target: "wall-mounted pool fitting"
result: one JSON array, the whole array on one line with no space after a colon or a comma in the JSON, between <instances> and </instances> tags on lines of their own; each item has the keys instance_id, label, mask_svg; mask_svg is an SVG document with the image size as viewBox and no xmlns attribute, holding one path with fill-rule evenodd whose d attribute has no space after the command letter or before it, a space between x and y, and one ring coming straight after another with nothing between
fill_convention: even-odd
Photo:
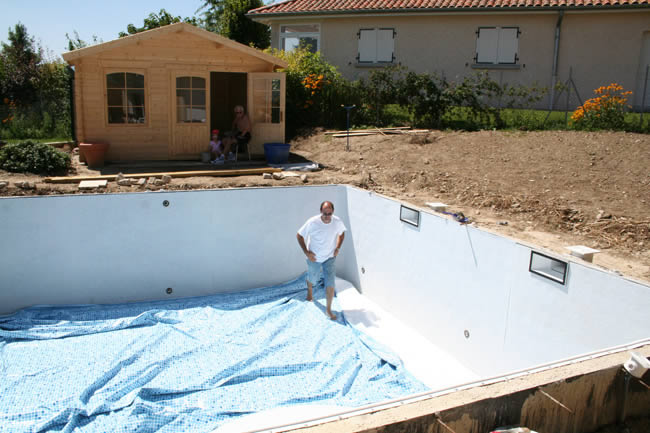
<instances>
[{"instance_id":1,"label":"wall-mounted pool fitting","mask_svg":"<svg viewBox=\"0 0 650 433\"><path fill-rule=\"evenodd\" d=\"M168 295L173 293L173 289L170 287L166 289L166 292Z\"/></svg>"},{"instance_id":2,"label":"wall-mounted pool fitting","mask_svg":"<svg viewBox=\"0 0 650 433\"><path fill-rule=\"evenodd\" d=\"M636 352L630 352L631 357L622 365L628 373L639 379L643 376L648 369L650 369L650 361L646 358Z\"/></svg>"},{"instance_id":3,"label":"wall-mounted pool fitting","mask_svg":"<svg viewBox=\"0 0 650 433\"><path fill-rule=\"evenodd\" d=\"M571 255L578 257L588 262L593 262L593 256L601 251L599 250L590 248L586 246L580 245L576 245L572 246L565 247L570 251Z\"/></svg>"},{"instance_id":4,"label":"wall-mounted pool fitting","mask_svg":"<svg viewBox=\"0 0 650 433\"><path fill-rule=\"evenodd\" d=\"M401 221L412 225L419 228L420 215L420 211L401 205L400 210L400 219Z\"/></svg>"},{"instance_id":5,"label":"wall-mounted pool fitting","mask_svg":"<svg viewBox=\"0 0 650 433\"><path fill-rule=\"evenodd\" d=\"M470 332L468 330L464 330L464 335L466 339L469 339L470 336Z\"/></svg>"},{"instance_id":6,"label":"wall-mounted pool fitting","mask_svg":"<svg viewBox=\"0 0 650 433\"><path fill-rule=\"evenodd\" d=\"M531 251L529 270L531 272L564 285L566 283L566 279L568 268L568 263L551 257L535 251Z\"/></svg>"},{"instance_id":7,"label":"wall-mounted pool fitting","mask_svg":"<svg viewBox=\"0 0 650 433\"><path fill-rule=\"evenodd\" d=\"M168 200L164 200L162 203L164 207L168 207L170 203Z\"/></svg>"},{"instance_id":8,"label":"wall-mounted pool fitting","mask_svg":"<svg viewBox=\"0 0 650 433\"><path fill-rule=\"evenodd\" d=\"M448 206L448 205L443 203L437 202L427 202L426 205L436 212L443 212L447 210Z\"/></svg>"}]
</instances>

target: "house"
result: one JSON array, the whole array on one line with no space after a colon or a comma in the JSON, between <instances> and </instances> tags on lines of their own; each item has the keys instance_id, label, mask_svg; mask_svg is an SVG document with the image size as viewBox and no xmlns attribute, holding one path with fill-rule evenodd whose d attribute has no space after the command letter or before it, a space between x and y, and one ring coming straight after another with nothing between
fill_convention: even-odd
<instances>
[{"instance_id":1,"label":"house","mask_svg":"<svg viewBox=\"0 0 650 433\"><path fill-rule=\"evenodd\" d=\"M207 149L212 129L229 130L232 124L234 105L243 105L249 114L252 125L251 154L262 154L264 141L284 142L285 74L276 70L287 66L283 60L186 23L178 23L65 53L62 57L75 68L74 81L75 130L78 142L101 142L110 144L106 161L157 160L194 160Z\"/></svg>"},{"instance_id":2,"label":"house","mask_svg":"<svg viewBox=\"0 0 650 433\"><path fill-rule=\"evenodd\" d=\"M650 107L650 0L288 0L249 11L248 15L251 19L271 26L273 48L289 50L303 43L318 51L349 79L356 79L371 69L399 64L417 72L436 73L450 80L458 80L477 71L487 71L495 81L515 85L554 87L555 83L567 83L570 77L575 85L569 105L577 106L576 89L582 101L591 97L595 88L615 82L634 92L630 100L636 109ZM553 102L550 93L540 105L547 108L552 103L563 110L566 105L566 92Z\"/></svg>"}]
</instances>

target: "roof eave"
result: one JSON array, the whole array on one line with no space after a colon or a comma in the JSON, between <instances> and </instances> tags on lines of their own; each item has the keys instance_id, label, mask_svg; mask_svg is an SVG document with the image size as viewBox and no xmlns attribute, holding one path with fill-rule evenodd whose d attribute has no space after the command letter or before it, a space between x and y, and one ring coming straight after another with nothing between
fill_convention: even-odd
<instances>
[{"instance_id":1,"label":"roof eave","mask_svg":"<svg viewBox=\"0 0 650 433\"><path fill-rule=\"evenodd\" d=\"M257 21L261 21L267 18L276 18L306 16L333 15L347 15L376 14L428 13L489 12L523 12L566 11L596 11L616 10L639 9L649 9L650 5L631 5L588 6L556 6L534 7L511 7L453 8L414 8L392 9L356 9L334 10L303 11L295 12L278 12L245 14L249 18Z\"/></svg>"},{"instance_id":2,"label":"roof eave","mask_svg":"<svg viewBox=\"0 0 650 433\"><path fill-rule=\"evenodd\" d=\"M186 31L197 35L204 38L208 38L218 43L249 54L280 68L287 68L288 64L283 60L254 48L245 45L208 31L196 27L190 24L184 23L177 23L127 36L111 41L67 52L62 54L63 59L68 63L73 64L80 58L95 54L124 45L128 45L140 41L149 39L169 33Z\"/></svg>"}]
</instances>

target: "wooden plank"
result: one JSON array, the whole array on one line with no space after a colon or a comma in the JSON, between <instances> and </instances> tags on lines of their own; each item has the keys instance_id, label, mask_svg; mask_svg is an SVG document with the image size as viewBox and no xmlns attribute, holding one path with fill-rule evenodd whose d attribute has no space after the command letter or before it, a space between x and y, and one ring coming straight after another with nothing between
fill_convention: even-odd
<instances>
[{"instance_id":1,"label":"wooden plank","mask_svg":"<svg viewBox=\"0 0 650 433\"><path fill-rule=\"evenodd\" d=\"M212 176L216 177L231 176L249 175L278 172L282 171L282 168L264 167L259 168L218 170L187 171L179 172L161 172L147 173L125 174L122 177L129 178L138 178L159 177L167 175L173 178L179 178L203 176ZM76 183L85 180L115 180L118 175L100 175L96 176L53 177L42 180L47 183Z\"/></svg>"},{"instance_id":2,"label":"wooden plank","mask_svg":"<svg viewBox=\"0 0 650 433\"><path fill-rule=\"evenodd\" d=\"M381 131L385 132L405 130L409 130L412 128L410 127L389 127L385 128L378 128L364 129L360 129L350 130L350 133L357 132L377 132ZM329 131L325 132L325 135L330 135L334 134L347 133L346 129L341 131Z\"/></svg>"},{"instance_id":3,"label":"wooden plank","mask_svg":"<svg viewBox=\"0 0 650 433\"><path fill-rule=\"evenodd\" d=\"M378 135L378 132L370 132L356 133L352 133L352 131L349 135L351 137L357 136L361 136ZM331 135L332 137L337 138L343 138L348 137L348 136L348 133L338 134Z\"/></svg>"}]
</instances>

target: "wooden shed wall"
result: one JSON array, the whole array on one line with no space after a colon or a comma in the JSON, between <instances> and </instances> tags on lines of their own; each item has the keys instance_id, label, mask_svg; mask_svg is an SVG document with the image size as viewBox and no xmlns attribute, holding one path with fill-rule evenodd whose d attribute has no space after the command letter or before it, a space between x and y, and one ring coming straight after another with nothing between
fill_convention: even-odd
<instances>
[{"instance_id":1,"label":"wooden shed wall","mask_svg":"<svg viewBox=\"0 0 650 433\"><path fill-rule=\"evenodd\" d=\"M107 161L149 160L162 160L170 158L174 117L172 99L175 90L172 85L172 76L175 71L206 73L213 72L269 72L273 70L273 65L263 60L185 31L179 31L140 41L120 44L121 40L112 48L74 61L76 72L76 99L77 137L80 142L108 142L110 146L106 157ZM133 72L145 74L145 114L146 120L144 124L108 124L107 118L105 76L112 72ZM175 155L173 159L190 159L198 157L195 153L186 155ZM206 148L210 137L206 132ZM210 118L208 101L208 123ZM207 92L209 96L209 80Z\"/></svg>"}]
</instances>

